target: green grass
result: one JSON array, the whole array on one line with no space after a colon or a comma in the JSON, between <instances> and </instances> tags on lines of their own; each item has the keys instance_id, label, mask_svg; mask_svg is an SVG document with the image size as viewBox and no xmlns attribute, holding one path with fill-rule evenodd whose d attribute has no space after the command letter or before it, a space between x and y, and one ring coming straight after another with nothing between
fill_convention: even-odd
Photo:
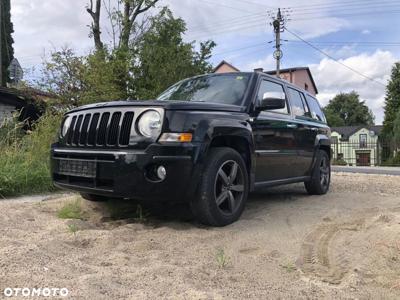
<instances>
[{"instance_id":1,"label":"green grass","mask_svg":"<svg viewBox=\"0 0 400 300\"><path fill-rule=\"evenodd\" d=\"M62 118L60 114L53 115L47 114L42 117L35 125L33 131L25 135L21 135L18 123L13 126L4 126L0 131L1 138L0 143L0 197L5 197L39 193L50 192L55 190L50 175L50 147L56 137Z\"/></svg>"},{"instance_id":2,"label":"green grass","mask_svg":"<svg viewBox=\"0 0 400 300\"><path fill-rule=\"evenodd\" d=\"M68 227L68 231L75 236L77 235L75 234L79 231L79 227L75 224L70 224L66 227Z\"/></svg>"},{"instance_id":3,"label":"green grass","mask_svg":"<svg viewBox=\"0 0 400 300\"><path fill-rule=\"evenodd\" d=\"M297 270L297 268L294 263L290 262L286 262L285 264L280 264L281 267L289 273L291 273Z\"/></svg>"},{"instance_id":4,"label":"green grass","mask_svg":"<svg viewBox=\"0 0 400 300\"><path fill-rule=\"evenodd\" d=\"M224 268L228 265L229 261L229 257L226 254L224 250L225 249L217 249L216 258L217 263L219 267L220 268Z\"/></svg>"},{"instance_id":5,"label":"green grass","mask_svg":"<svg viewBox=\"0 0 400 300\"><path fill-rule=\"evenodd\" d=\"M78 198L73 201L68 202L62 207L58 210L57 215L59 218L64 219L84 219L84 216L82 208L81 200Z\"/></svg>"}]
</instances>

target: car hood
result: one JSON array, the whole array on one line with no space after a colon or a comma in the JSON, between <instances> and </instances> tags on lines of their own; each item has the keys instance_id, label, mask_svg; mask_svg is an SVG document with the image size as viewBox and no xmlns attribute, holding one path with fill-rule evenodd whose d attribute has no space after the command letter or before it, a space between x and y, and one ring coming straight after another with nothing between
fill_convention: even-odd
<instances>
[{"instance_id":1,"label":"car hood","mask_svg":"<svg viewBox=\"0 0 400 300\"><path fill-rule=\"evenodd\" d=\"M72 109L70 112L75 112L83 110L87 110L99 108L116 107L161 107L167 110L187 110L214 111L218 111L241 112L244 107L233 105L216 103L204 102L175 101L161 101L153 100L143 101L129 100L127 101L117 101L98 103L83 106Z\"/></svg>"}]
</instances>

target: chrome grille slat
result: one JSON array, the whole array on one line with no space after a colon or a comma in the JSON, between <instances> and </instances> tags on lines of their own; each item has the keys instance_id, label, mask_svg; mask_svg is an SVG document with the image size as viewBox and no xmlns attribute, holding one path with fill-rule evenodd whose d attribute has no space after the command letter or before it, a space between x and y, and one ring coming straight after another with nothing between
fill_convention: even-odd
<instances>
[{"instance_id":1,"label":"chrome grille slat","mask_svg":"<svg viewBox=\"0 0 400 300\"><path fill-rule=\"evenodd\" d=\"M79 140L79 145L83 145L83 146L87 144L87 138L89 126L90 121L91 117L91 114L86 114L83 120L82 129L81 127L81 132Z\"/></svg>"},{"instance_id":2,"label":"chrome grille slat","mask_svg":"<svg viewBox=\"0 0 400 300\"><path fill-rule=\"evenodd\" d=\"M112 116L110 122L107 133L107 137L106 142L107 140L107 145L111 146L115 146L117 144L118 140L119 128L120 126L121 112L114 112Z\"/></svg>"},{"instance_id":3,"label":"chrome grille slat","mask_svg":"<svg viewBox=\"0 0 400 300\"><path fill-rule=\"evenodd\" d=\"M83 117L83 115L79 115L79 117L78 117L74 131L72 142L74 145L78 145L79 140L80 136L81 128Z\"/></svg>"},{"instance_id":4,"label":"chrome grille slat","mask_svg":"<svg viewBox=\"0 0 400 300\"><path fill-rule=\"evenodd\" d=\"M98 130L97 135L97 139L96 144L101 146L105 146L106 142L107 133L108 129L108 125L110 116L110 112L106 112L102 114Z\"/></svg>"},{"instance_id":5,"label":"chrome grille slat","mask_svg":"<svg viewBox=\"0 0 400 300\"><path fill-rule=\"evenodd\" d=\"M124 115L121 125L120 133L119 138L119 145L123 146L127 146L129 145L129 141L130 133L133 121L134 115L134 113L132 112L126 112Z\"/></svg>"}]
</instances>

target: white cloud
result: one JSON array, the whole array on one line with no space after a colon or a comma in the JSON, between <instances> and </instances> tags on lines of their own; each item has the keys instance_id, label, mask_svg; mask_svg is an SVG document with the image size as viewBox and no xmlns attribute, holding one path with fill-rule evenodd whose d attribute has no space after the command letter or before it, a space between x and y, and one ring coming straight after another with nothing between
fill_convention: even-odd
<instances>
[{"instance_id":1,"label":"white cloud","mask_svg":"<svg viewBox=\"0 0 400 300\"><path fill-rule=\"evenodd\" d=\"M339 60L344 64L375 80L383 84L381 85L361 76L330 59L324 58L317 64L309 65L320 93L318 97L324 105L338 93L343 92L349 92L354 90L360 94L361 99L366 101L366 103L373 111L376 117L376 123L382 123L383 117L383 107L385 92L385 86L390 76L392 66L398 59L390 51L384 51L378 50L371 54L364 53Z\"/></svg>"},{"instance_id":2,"label":"white cloud","mask_svg":"<svg viewBox=\"0 0 400 300\"><path fill-rule=\"evenodd\" d=\"M254 62L249 63L239 68L244 71L252 71L257 68L262 68L265 70L271 70L275 69L276 63L275 59L274 59L272 53L264 58Z\"/></svg>"},{"instance_id":3,"label":"white cloud","mask_svg":"<svg viewBox=\"0 0 400 300\"><path fill-rule=\"evenodd\" d=\"M365 29L361 32L363 35L367 35L371 34L371 31L367 29Z\"/></svg>"}]
</instances>

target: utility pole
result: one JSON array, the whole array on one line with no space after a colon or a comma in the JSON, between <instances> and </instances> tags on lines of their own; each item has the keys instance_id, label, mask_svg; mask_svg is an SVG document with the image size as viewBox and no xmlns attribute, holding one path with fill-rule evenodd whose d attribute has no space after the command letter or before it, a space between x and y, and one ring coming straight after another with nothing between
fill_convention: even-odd
<instances>
[{"instance_id":1,"label":"utility pole","mask_svg":"<svg viewBox=\"0 0 400 300\"><path fill-rule=\"evenodd\" d=\"M278 11L275 17L274 15L273 17L272 12L269 12L270 16L272 19L272 23L269 24L273 26L273 27L275 38L275 50L273 54L274 59L275 57L276 63L276 75L279 79L280 75L280 70L281 60L283 56L283 53L281 49L281 41L282 43L281 37L281 33L284 32L285 24L286 20L287 20L286 16L283 15L280 8L278 8ZM284 8L284 14L288 12Z\"/></svg>"},{"instance_id":2,"label":"utility pole","mask_svg":"<svg viewBox=\"0 0 400 300\"><path fill-rule=\"evenodd\" d=\"M274 53L274 56L276 60L276 75L279 79L280 75L280 61L282 57L282 55L280 55L281 51L281 42L280 38L281 28L282 17L281 12L279 7L276 19L273 21L273 25L275 34L275 45L276 49Z\"/></svg>"},{"instance_id":3,"label":"utility pole","mask_svg":"<svg viewBox=\"0 0 400 300\"><path fill-rule=\"evenodd\" d=\"M2 47L3 37L2 33L3 29L3 2L4 1L0 0L0 66L1 64L0 71L0 86L3 86L3 66Z\"/></svg>"}]
</instances>

